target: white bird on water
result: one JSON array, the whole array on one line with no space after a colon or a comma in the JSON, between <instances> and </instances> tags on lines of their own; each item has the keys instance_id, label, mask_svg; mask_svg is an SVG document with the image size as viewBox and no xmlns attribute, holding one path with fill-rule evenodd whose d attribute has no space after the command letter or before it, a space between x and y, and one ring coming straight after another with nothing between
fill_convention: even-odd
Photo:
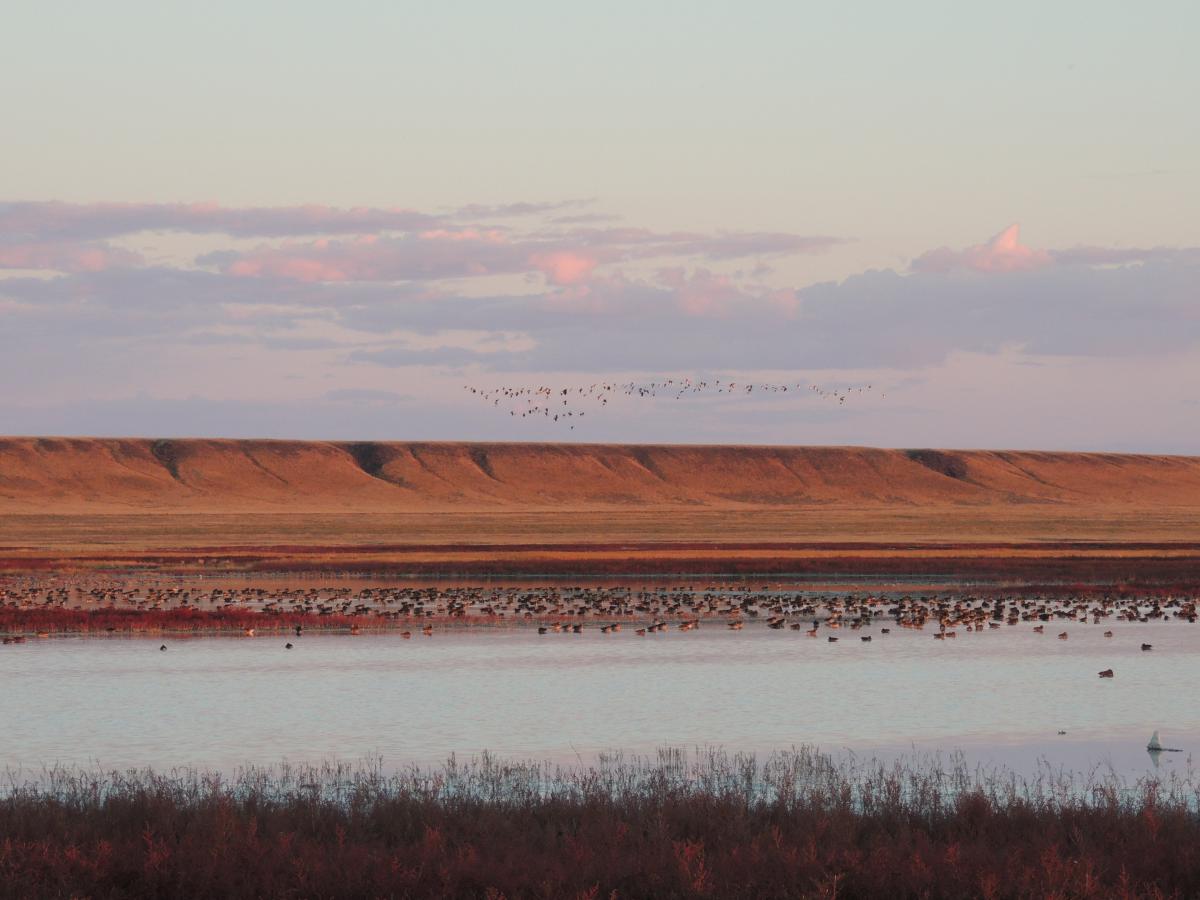
<instances>
[{"instance_id":1,"label":"white bird on water","mask_svg":"<svg viewBox=\"0 0 1200 900\"><path fill-rule=\"evenodd\" d=\"M1170 748L1164 747L1161 743L1158 730L1155 730L1147 746L1147 750L1151 753L1170 752L1182 752L1180 748Z\"/></svg>"}]
</instances>

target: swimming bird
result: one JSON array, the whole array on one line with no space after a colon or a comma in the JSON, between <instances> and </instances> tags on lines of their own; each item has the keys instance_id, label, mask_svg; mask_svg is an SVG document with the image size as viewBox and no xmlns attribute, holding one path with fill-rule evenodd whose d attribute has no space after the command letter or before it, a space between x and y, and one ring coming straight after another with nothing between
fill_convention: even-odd
<instances>
[{"instance_id":1,"label":"swimming bird","mask_svg":"<svg viewBox=\"0 0 1200 900\"><path fill-rule=\"evenodd\" d=\"M285 644L285 649L293 649L293 643L289 642Z\"/></svg>"},{"instance_id":2,"label":"swimming bird","mask_svg":"<svg viewBox=\"0 0 1200 900\"><path fill-rule=\"evenodd\" d=\"M1152 754L1164 752L1183 752L1178 748L1172 748L1164 747L1161 743L1158 730L1155 730L1147 746L1147 750Z\"/></svg>"},{"instance_id":3,"label":"swimming bird","mask_svg":"<svg viewBox=\"0 0 1200 900\"><path fill-rule=\"evenodd\" d=\"M1109 668L1098 673L1100 678L1114 678L1114 673L1113 669Z\"/></svg>"},{"instance_id":4,"label":"swimming bird","mask_svg":"<svg viewBox=\"0 0 1200 900\"><path fill-rule=\"evenodd\" d=\"M1141 643L1141 651L1149 651L1153 649L1153 645L1149 643Z\"/></svg>"}]
</instances>

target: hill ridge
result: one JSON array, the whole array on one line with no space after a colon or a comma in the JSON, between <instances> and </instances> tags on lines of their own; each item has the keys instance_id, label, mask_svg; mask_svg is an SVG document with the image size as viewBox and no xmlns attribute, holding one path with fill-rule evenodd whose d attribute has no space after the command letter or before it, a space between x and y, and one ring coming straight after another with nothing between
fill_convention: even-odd
<instances>
[{"instance_id":1,"label":"hill ridge","mask_svg":"<svg viewBox=\"0 0 1200 900\"><path fill-rule=\"evenodd\" d=\"M649 507L726 509L852 507L923 508L1049 505L1053 507L1200 508L1200 457L1117 453L832 446L391 441L314 441L267 439L170 438L0 437L0 513L202 512L433 512L444 510L624 509Z\"/></svg>"}]
</instances>

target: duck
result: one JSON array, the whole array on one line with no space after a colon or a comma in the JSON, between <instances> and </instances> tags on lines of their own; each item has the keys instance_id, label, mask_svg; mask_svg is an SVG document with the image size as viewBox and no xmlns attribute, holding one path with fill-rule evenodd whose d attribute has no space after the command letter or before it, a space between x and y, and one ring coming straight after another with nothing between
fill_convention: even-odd
<instances>
[{"instance_id":1,"label":"duck","mask_svg":"<svg viewBox=\"0 0 1200 900\"><path fill-rule=\"evenodd\" d=\"M1097 673L1100 678L1114 678L1114 670L1110 668Z\"/></svg>"}]
</instances>

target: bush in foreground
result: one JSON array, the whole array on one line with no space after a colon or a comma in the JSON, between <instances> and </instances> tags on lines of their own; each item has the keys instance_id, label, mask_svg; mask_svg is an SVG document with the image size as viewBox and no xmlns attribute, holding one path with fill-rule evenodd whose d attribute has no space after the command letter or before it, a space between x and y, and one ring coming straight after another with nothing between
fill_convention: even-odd
<instances>
[{"instance_id":1,"label":"bush in foreground","mask_svg":"<svg viewBox=\"0 0 1200 900\"><path fill-rule=\"evenodd\" d=\"M838 762L806 747L767 758L664 751L654 760L612 757L590 768L563 770L543 765L502 763L489 758L388 775L380 766L244 770L231 779L196 772L99 774L57 769L30 781L13 776L0 799L0 895L16 897L457 897L505 898L840 897L1200 897L1200 793L1191 777L1127 784L1112 775L1080 778L1046 772L1031 780L927 760L905 764Z\"/></svg>"}]
</instances>

